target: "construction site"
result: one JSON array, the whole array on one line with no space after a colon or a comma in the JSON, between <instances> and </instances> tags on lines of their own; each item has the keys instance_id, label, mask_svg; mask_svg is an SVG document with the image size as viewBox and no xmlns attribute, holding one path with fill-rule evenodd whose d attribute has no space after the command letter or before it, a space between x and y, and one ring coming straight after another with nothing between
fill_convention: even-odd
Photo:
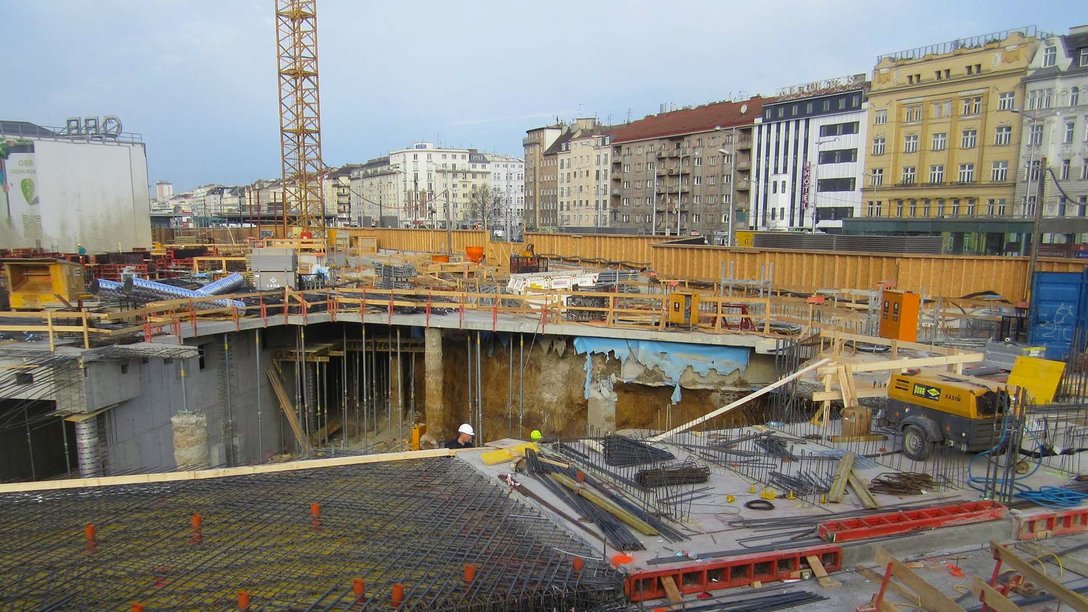
<instances>
[{"instance_id":1,"label":"construction site","mask_svg":"<svg viewBox=\"0 0 1088 612\"><path fill-rule=\"evenodd\" d=\"M786 610L1088 610L1088 285L1088 259L946 255L714 246L678 237L525 233L521 242L499 241L487 230L331 227L322 212L314 1L277 0L284 213L246 227L157 228L111 249L0 247L0 608L15 610ZM454 449L450 440L467 436L472 448Z\"/></svg>"}]
</instances>

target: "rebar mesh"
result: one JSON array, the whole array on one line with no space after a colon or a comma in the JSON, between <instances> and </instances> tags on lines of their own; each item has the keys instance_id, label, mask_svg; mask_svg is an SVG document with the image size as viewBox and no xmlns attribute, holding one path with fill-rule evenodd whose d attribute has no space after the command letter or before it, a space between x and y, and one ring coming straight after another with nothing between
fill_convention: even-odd
<instances>
[{"instance_id":1,"label":"rebar mesh","mask_svg":"<svg viewBox=\"0 0 1088 612\"><path fill-rule=\"evenodd\" d=\"M245 591L252 609L389 609L395 584L403 585L405 610L595 609L622 600L622 578L587 547L534 509L510 499L505 491L457 459L434 458L218 479L13 494L0 497L0 577L0 609L119 609L138 601L148 609L224 609L237 607L238 592ZM353 587L357 578L366 586L362 602ZM476 577L466 582L465 564L473 564ZM84 530L87 524L95 525L93 545ZM198 529L192 515L201 515Z\"/></svg>"}]
</instances>

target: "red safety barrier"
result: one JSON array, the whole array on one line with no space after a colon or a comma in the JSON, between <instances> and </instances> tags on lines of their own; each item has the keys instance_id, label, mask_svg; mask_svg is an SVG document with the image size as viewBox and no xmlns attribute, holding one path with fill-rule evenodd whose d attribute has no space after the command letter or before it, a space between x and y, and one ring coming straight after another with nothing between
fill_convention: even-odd
<instances>
[{"instance_id":1,"label":"red safety barrier","mask_svg":"<svg viewBox=\"0 0 1088 612\"><path fill-rule=\"evenodd\" d=\"M626 578L624 584L625 594L631 602L644 601L666 597L666 590L661 580L671 576L681 594L692 594L750 585L755 581L766 582L780 581L795 578L801 570L809 568L806 556L817 556L828 573L840 570L842 565L842 548L836 545L823 545L809 548L749 554L717 560L701 560L666 569L634 572Z\"/></svg>"}]
</instances>

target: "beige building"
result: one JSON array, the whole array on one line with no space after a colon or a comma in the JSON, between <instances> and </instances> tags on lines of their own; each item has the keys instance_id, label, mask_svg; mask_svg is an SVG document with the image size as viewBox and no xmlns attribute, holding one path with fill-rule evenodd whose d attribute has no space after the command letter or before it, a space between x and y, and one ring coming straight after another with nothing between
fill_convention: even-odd
<instances>
[{"instance_id":1,"label":"beige building","mask_svg":"<svg viewBox=\"0 0 1088 612\"><path fill-rule=\"evenodd\" d=\"M1015 179L1021 136L1021 117L1013 111L1023 108L1023 80L1040 41L1034 27L962 39L881 56L874 68L870 90L868 120L869 150L866 158L862 216L843 223L848 233L939 235L946 237L946 249L952 252L995 254L1021 251L1029 228L1014 206Z\"/></svg>"},{"instance_id":2,"label":"beige building","mask_svg":"<svg viewBox=\"0 0 1088 612\"><path fill-rule=\"evenodd\" d=\"M581 229L608 227L609 176L611 147L609 134L592 118L576 119L569 129L570 133L556 153L558 165L557 180L558 226L565 230L577 231Z\"/></svg>"}]
</instances>

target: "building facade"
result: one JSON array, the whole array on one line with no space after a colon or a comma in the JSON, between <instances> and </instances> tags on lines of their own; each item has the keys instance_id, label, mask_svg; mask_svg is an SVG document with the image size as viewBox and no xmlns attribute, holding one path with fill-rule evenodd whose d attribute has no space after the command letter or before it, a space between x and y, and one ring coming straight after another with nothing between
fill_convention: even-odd
<instances>
[{"instance_id":1,"label":"building facade","mask_svg":"<svg viewBox=\"0 0 1088 612\"><path fill-rule=\"evenodd\" d=\"M1068 35L1047 37L1042 41L1030 63L1024 80L1025 94L1022 107L1016 107L1020 114L1022 137L1016 176L1015 213L1032 219L1039 212L1042 243L1071 246L1088 242L1088 111L1088 25L1071 28ZM1048 249L1055 254L1063 254L1060 249ZM1042 209L1035 209L1040 201Z\"/></svg>"},{"instance_id":2,"label":"building facade","mask_svg":"<svg viewBox=\"0 0 1088 612\"><path fill-rule=\"evenodd\" d=\"M525 165L523 160L513 156L497 154L485 154L491 175L491 193L497 202L498 214L491 227L500 228L503 236L510 237L520 233L525 206Z\"/></svg>"},{"instance_id":3,"label":"building facade","mask_svg":"<svg viewBox=\"0 0 1088 612\"><path fill-rule=\"evenodd\" d=\"M742 101L725 101L653 115L627 124L610 128L612 151L610 225L628 233L706 236L713 244L732 244L736 231L746 229L748 220L754 120L761 115L764 100L758 96Z\"/></svg>"},{"instance_id":4,"label":"building facade","mask_svg":"<svg viewBox=\"0 0 1088 612\"><path fill-rule=\"evenodd\" d=\"M752 193L753 201L750 227L760 230L777 230L841 232L843 220L860 215L867 123L866 74L859 74L786 88L779 91L776 100L765 103L761 116L756 119Z\"/></svg>"},{"instance_id":5,"label":"building facade","mask_svg":"<svg viewBox=\"0 0 1088 612\"><path fill-rule=\"evenodd\" d=\"M1014 204L1015 178L1020 149L1021 119L1014 111L1023 103L1023 79L1040 41L1034 27L962 39L881 56L874 69L869 98L866 184L863 188L863 216L845 222L848 233L944 235L946 251L956 253L1000 254L1023 251L1030 227Z\"/></svg>"},{"instance_id":6,"label":"building facade","mask_svg":"<svg viewBox=\"0 0 1088 612\"><path fill-rule=\"evenodd\" d=\"M600 125L592 118L577 119L570 127L569 138L565 139L556 154L557 164L557 190L558 224L561 231L594 231L609 225L609 179L610 167L609 158L611 153L610 138L606 128Z\"/></svg>"},{"instance_id":7,"label":"building facade","mask_svg":"<svg viewBox=\"0 0 1088 612\"><path fill-rule=\"evenodd\" d=\"M536 230L547 225L553 226L558 222L553 210L544 211L544 180L547 173L545 154L563 133L565 126L558 124L528 130L527 135L523 140L523 156L525 172L524 186L525 192L525 212L523 218L523 229ZM557 161L553 156L550 161Z\"/></svg>"}]
</instances>

